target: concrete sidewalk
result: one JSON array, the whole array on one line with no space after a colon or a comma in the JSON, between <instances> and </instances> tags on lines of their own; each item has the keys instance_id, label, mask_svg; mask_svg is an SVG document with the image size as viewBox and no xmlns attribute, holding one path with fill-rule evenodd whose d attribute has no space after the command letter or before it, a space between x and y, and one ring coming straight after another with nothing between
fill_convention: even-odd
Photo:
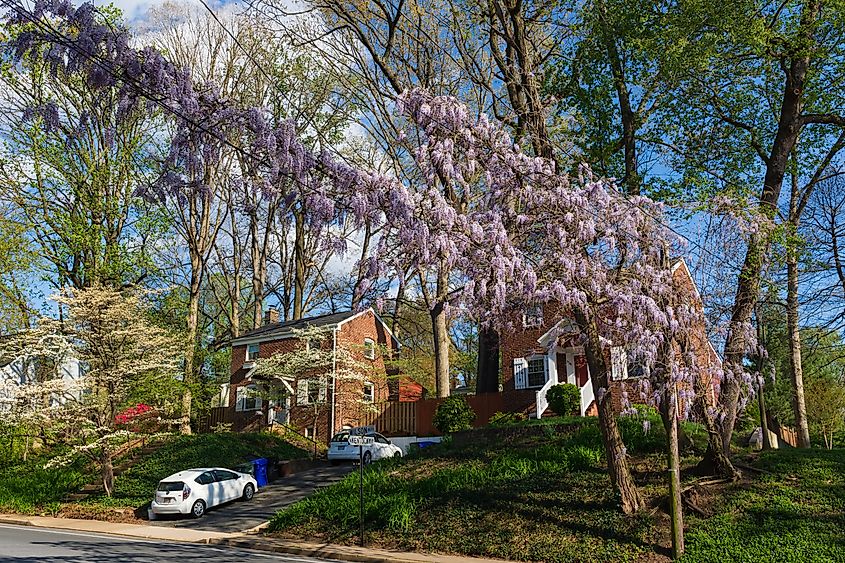
<instances>
[{"instance_id":1,"label":"concrete sidewalk","mask_svg":"<svg viewBox=\"0 0 845 563\"><path fill-rule=\"evenodd\" d=\"M95 520L0 514L0 523L68 530L117 535L145 539L159 539L169 541L175 541L197 543L210 543L228 538L239 534L233 534L201 530L196 530L181 528L171 528L154 526L107 522Z\"/></svg>"},{"instance_id":2,"label":"concrete sidewalk","mask_svg":"<svg viewBox=\"0 0 845 563\"><path fill-rule=\"evenodd\" d=\"M500 560L418 553L328 544L313 543L273 538L258 534L228 533L189 529L107 522L93 520L0 514L0 523L124 536L133 538L221 545L239 548L353 562L382 563L502 563Z\"/></svg>"}]
</instances>

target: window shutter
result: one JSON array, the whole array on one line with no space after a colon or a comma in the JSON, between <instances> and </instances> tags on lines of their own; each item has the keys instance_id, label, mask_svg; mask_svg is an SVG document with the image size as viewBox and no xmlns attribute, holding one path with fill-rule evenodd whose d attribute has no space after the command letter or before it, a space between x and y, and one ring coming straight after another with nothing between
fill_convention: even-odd
<instances>
[{"instance_id":1,"label":"window shutter","mask_svg":"<svg viewBox=\"0 0 845 563\"><path fill-rule=\"evenodd\" d=\"M297 405L308 405L308 379L301 379L296 381L296 389Z\"/></svg>"},{"instance_id":2,"label":"window shutter","mask_svg":"<svg viewBox=\"0 0 845 563\"><path fill-rule=\"evenodd\" d=\"M327 399L327 378L322 376L319 380L319 389L318 402L325 403Z\"/></svg>"},{"instance_id":3,"label":"window shutter","mask_svg":"<svg viewBox=\"0 0 845 563\"><path fill-rule=\"evenodd\" d=\"M611 372L612 380L616 381L620 381L628 378L627 367L627 354L624 348L620 346L611 347L611 360L612 370Z\"/></svg>"},{"instance_id":4,"label":"window shutter","mask_svg":"<svg viewBox=\"0 0 845 563\"><path fill-rule=\"evenodd\" d=\"M513 363L514 381L516 389L525 389L528 385L528 363L525 358L519 357L521 358L514 358Z\"/></svg>"}]
</instances>

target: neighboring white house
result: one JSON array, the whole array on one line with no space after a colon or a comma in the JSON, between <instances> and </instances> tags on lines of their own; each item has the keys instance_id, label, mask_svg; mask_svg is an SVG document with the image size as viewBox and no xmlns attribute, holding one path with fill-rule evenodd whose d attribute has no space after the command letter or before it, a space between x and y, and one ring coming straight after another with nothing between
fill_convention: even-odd
<instances>
[{"instance_id":1,"label":"neighboring white house","mask_svg":"<svg viewBox=\"0 0 845 563\"><path fill-rule=\"evenodd\" d=\"M2 399L10 400L16 395L15 387L34 384L36 380L37 368L37 360L28 360L22 357L0 358L0 407L2 407ZM62 358L56 369L56 376L66 381L78 380L82 375L82 367L76 358L67 356Z\"/></svg>"}]
</instances>

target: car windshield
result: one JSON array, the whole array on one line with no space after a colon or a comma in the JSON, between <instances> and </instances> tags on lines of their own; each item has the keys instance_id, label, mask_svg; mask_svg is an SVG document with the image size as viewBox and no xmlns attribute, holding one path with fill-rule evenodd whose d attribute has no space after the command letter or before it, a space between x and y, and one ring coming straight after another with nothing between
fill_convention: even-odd
<instances>
[{"instance_id":1,"label":"car windshield","mask_svg":"<svg viewBox=\"0 0 845 563\"><path fill-rule=\"evenodd\" d=\"M169 482L163 481L159 483L157 490L164 492L173 492L180 491L184 488L184 483L180 482Z\"/></svg>"},{"instance_id":2,"label":"car windshield","mask_svg":"<svg viewBox=\"0 0 845 563\"><path fill-rule=\"evenodd\" d=\"M344 443L348 442L349 434L349 432L341 432L337 434L332 438L331 442L344 442Z\"/></svg>"}]
</instances>

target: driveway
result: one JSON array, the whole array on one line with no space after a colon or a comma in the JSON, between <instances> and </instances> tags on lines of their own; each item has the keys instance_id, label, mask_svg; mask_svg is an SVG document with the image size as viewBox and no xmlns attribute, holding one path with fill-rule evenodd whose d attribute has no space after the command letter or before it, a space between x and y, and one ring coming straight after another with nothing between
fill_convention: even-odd
<instances>
[{"instance_id":1,"label":"driveway","mask_svg":"<svg viewBox=\"0 0 845 563\"><path fill-rule=\"evenodd\" d=\"M160 516L149 524L219 532L243 532L266 522L282 508L309 495L319 488L334 483L356 468L350 464L335 467L327 465L296 473L288 477L279 479L258 491L252 501L248 502L235 501L209 509L201 519L192 519L188 517L168 516Z\"/></svg>"}]
</instances>

